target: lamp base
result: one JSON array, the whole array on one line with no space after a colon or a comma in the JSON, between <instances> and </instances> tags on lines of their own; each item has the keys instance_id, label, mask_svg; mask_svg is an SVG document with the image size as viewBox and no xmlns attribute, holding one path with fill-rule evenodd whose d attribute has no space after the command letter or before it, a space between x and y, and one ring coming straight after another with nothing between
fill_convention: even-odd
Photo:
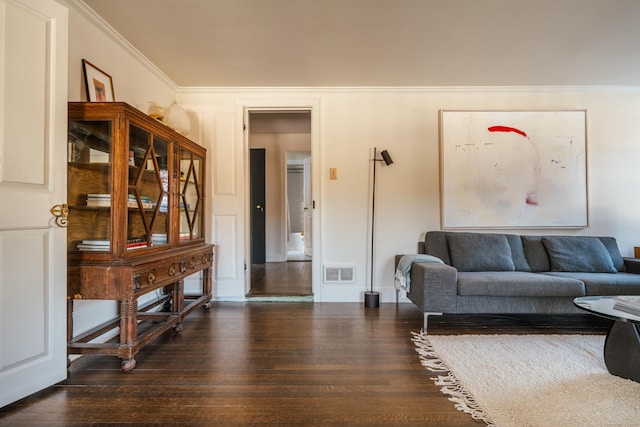
<instances>
[{"instance_id":1,"label":"lamp base","mask_svg":"<svg viewBox=\"0 0 640 427\"><path fill-rule=\"evenodd\" d=\"M366 308L378 308L379 306L379 293L377 292L365 292L365 299L364 303Z\"/></svg>"}]
</instances>

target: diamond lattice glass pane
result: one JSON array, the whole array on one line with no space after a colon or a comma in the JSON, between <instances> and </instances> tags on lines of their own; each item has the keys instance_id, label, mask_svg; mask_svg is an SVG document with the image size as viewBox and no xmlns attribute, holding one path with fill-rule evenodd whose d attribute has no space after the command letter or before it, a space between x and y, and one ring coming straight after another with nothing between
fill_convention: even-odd
<instances>
[{"instance_id":1,"label":"diamond lattice glass pane","mask_svg":"<svg viewBox=\"0 0 640 427\"><path fill-rule=\"evenodd\" d=\"M180 155L180 240L183 241L202 237L202 229L201 222L203 205L202 184L202 169L203 159L187 150L182 149Z\"/></svg>"},{"instance_id":2,"label":"diamond lattice glass pane","mask_svg":"<svg viewBox=\"0 0 640 427\"><path fill-rule=\"evenodd\" d=\"M167 232L169 225L169 219L167 202L168 184L168 143L157 137L132 125L130 129L129 144L129 155L130 163L129 167L128 208L128 224L127 231L128 249L138 249L142 247L168 244Z\"/></svg>"}]
</instances>

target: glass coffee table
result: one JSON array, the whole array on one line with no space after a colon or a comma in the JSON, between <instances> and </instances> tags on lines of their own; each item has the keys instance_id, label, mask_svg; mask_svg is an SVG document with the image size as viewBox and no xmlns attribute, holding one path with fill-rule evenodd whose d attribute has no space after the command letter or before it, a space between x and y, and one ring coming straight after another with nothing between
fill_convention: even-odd
<instances>
[{"instance_id":1,"label":"glass coffee table","mask_svg":"<svg viewBox=\"0 0 640 427\"><path fill-rule=\"evenodd\" d=\"M591 313L614 321L607 334L604 347L604 361L609 372L614 375L640 382L640 316L616 309L614 305L616 301L616 296L590 296L574 298L574 305ZM636 295L623 298L638 298Z\"/></svg>"}]
</instances>

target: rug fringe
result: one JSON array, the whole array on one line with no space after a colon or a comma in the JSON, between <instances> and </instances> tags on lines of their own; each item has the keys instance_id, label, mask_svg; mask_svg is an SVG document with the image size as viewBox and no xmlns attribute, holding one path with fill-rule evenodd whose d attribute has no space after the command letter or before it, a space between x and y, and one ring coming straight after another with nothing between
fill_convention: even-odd
<instances>
[{"instance_id":1,"label":"rug fringe","mask_svg":"<svg viewBox=\"0 0 640 427\"><path fill-rule=\"evenodd\" d=\"M421 333L412 332L413 337L411 339L414 343L422 365L426 367L430 372L445 372L446 374L431 378L436 386L442 386L440 390L444 395L451 396L447 399L454 403L456 409L468 414L475 420L482 421L489 427L495 427L495 425L491 420L486 412L470 393L466 391L464 387L455 376L435 351L427 336Z\"/></svg>"}]
</instances>

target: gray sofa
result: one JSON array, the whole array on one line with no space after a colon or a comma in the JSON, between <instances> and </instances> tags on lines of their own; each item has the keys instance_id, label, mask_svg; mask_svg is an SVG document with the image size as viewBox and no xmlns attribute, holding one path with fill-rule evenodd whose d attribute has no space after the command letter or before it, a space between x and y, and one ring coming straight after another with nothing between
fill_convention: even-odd
<instances>
[{"instance_id":1,"label":"gray sofa","mask_svg":"<svg viewBox=\"0 0 640 427\"><path fill-rule=\"evenodd\" d=\"M407 297L424 312L424 333L426 334L428 315L448 313L523 313L557 314L585 313L573 305L573 299L580 296L599 295L640 295L640 260L622 258L615 239L611 237L564 236L540 236L508 234L431 231L426 234L425 241L419 244L419 252L436 258L437 262L414 260L405 275L408 282ZM396 268L403 257L399 254L396 258Z\"/></svg>"}]
</instances>

